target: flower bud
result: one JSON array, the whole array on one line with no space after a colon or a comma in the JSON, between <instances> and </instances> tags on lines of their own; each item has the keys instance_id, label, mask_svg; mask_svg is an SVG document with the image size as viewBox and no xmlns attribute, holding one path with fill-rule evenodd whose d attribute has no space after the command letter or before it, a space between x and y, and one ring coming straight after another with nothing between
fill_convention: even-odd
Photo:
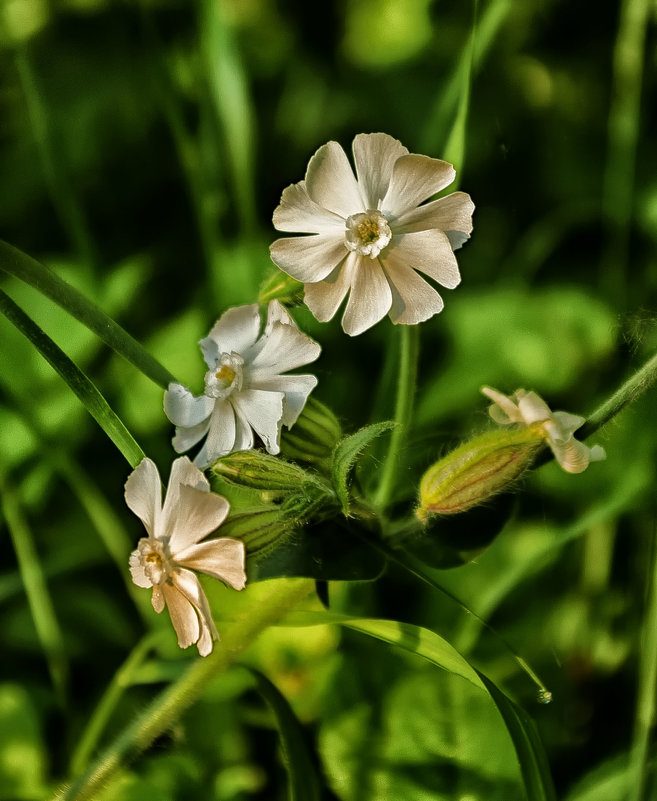
<instances>
[{"instance_id":1,"label":"flower bud","mask_svg":"<svg viewBox=\"0 0 657 801\"><path fill-rule=\"evenodd\" d=\"M420 505L415 514L424 522L430 514L452 515L463 512L486 501L505 489L527 469L544 443L544 438L539 430L532 426L517 430L502 430L485 433L465 443L431 466L424 475L420 484Z\"/></svg>"},{"instance_id":2,"label":"flower bud","mask_svg":"<svg viewBox=\"0 0 657 801\"><path fill-rule=\"evenodd\" d=\"M337 508L334 498L324 493L299 493L289 496L281 505L271 505L244 510L230 515L222 528L222 533L229 537L242 540L250 557L258 557L278 545L290 534L307 523L320 521L330 516Z\"/></svg>"},{"instance_id":3,"label":"flower bud","mask_svg":"<svg viewBox=\"0 0 657 801\"><path fill-rule=\"evenodd\" d=\"M314 464L329 458L336 444L341 438L341 427L337 418L329 408L311 396L306 403L302 412L291 430L284 430L281 437L281 453L289 458Z\"/></svg>"},{"instance_id":4,"label":"flower bud","mask_svg":"<svg viewBox=\"0 0 657 801\"><path fill-rule=\"evenodd\" d=\"M234 485L260 490L278 492L298 491L303 484L316 481L315 477L296 464L262 452L253 451L237 451L217 459L211 467L212 473Z\"/></svg>"}]
</instances>

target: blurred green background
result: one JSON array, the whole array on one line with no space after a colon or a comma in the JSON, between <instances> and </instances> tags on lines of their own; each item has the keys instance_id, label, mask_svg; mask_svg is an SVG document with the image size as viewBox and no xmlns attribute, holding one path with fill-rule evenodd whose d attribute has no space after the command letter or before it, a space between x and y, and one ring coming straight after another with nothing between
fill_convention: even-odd
<instances>
[{"instance_id":1,"label":"blurred green background","mask_svg":"<svg viewBox=\"0 0 657 801\"><path fill-rule=\"evenodd\" d=\"M412 151L455 161L459 185L476 203L474 236L458 255L464 281L445 295L445 312L424 325L416 426L410 436L397 497L407 507L422 471L452 443L487 425L481 383L510 392L521 386L540 392L552 407L586 415L656 349L657 151L655 147L655 8L646 0L479 0L344 0L317 6L300 0L3 0L0 12L0 235L49 265L117 319L184 383L199 391L204 370L196 343L229 305L253 302L270 269L271 215L285 186L302 179L309 156L330 138L347 148L357 132L386 131ZM410 620L438 630L530 710L546 745L559 797L571 801L622 801L637 781L628 755L640 740L636 720L651 704L641 694L641 636L654 548L656 417L650 393L598 435L609 456L582 476L565 476L551 463L530 477L502 536L472 564L434 575L496 629L536 669L555 697L546 707L499 639L472 621L457 605L392 568L378 583L331 587L332 604L353 612ZM178 653L167 621L152 614L147 599L129 589L124 556L142 532L123 504L122 485L130 469L62 382L4 319L0 323L0 487L2 498L0 610L0 801L42 799L68 772L86 722L126 656L151 626L165 637L135 668L99 741L106 742L192 655ZM521 799L519 775L504 727L462 681L357 636L322 628L270 631L248 656L285 692L303 723L326 781L325 798L349 801ZM148 801L200 798L224 801L285 798L285 781L272 720L243 672L235 668L155 748L124 772L102 798ZM113 355L82 327L33 291L6 277L1 285L95 381L143 447L166 471L172 455L160 388ZM392 375L383 369L393 330L388 319L354 341L346 339L337 320L322 326L300 307L295 319L323 345L316 396L335 410L347 431L392 414ZM239 600L207 584L228 619ZM363 472L377 467L374 449Z\"/></svg>"}]
</instances>

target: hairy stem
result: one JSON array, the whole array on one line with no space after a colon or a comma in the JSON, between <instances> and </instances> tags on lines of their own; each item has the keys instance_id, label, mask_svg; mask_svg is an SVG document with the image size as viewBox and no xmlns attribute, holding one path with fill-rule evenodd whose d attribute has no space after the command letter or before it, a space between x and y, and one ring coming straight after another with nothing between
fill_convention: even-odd
<instances>
[{"instance_id":1,"label":"hairy stem","mask_svg":"<svg viewBox=\"0 0 657 801\"><path fill-rule=\"evenodd\" d=\"M84 801L95 798L99 789L104 786L116 771L128 761L146 748L159 736L164 733L181 714L195 702L209 682L229 667L244 649L255 640L257 636L308 596L314 589L314 581L303 579L276 582L272 592L248 610L222 633L222 639L210 656L194 661L184 675L160 694L107 749L90 769L70 785L60 789L54 797L58 801Z\"/></svg>"}]
</instances>

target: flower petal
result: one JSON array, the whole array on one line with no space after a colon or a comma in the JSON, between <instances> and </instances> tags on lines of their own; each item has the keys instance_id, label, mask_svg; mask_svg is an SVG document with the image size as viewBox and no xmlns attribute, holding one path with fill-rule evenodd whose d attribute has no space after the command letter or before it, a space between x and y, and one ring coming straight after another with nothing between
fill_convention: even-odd
<instances>
[{"instance_id":1,"label":"flower petal","mask_svg":"<svg viewBox=\"0 0 657 801\"><path fill-rule=\"evenodd\" d=\"M206 441L194 460L195 464L204 469L221 456L231 452L234 448L236 429L235 416L231 402L227 401L217 401L211 417Z\"/></svg>"},{"instance_id":2,"label":"flower petal","mask_svg":"<svg viewBox=\"0 0 657 801\"><path fill-rule=\"evenodd\" d=\"M279 439L283 413L283 406L284 394L280 392L247 389L234 396L233 403L237 412L246 420L262 440L269 454L279 454Z\"/></svg>"},{"instance_id":3,"label":"flower petal","mask_svg":"<svg viewBox=\"0 0 657 801\"><path fill-rule=\"evenodd\" d=\"M200 656L207 656L212 650L212 639L218 639L218 633L214 623L206 596L196 575L190 571L183 569L178 569L174 574L174 585L182 597L188 601L197 617L198 635L192 642L196 643ZM179 635L179 646L188 647L180 642L180 633L174 622L174 627Z\"/></svg>"},{"instance_id":4,"label":"flower petal","mask_svg":"<svg viewBox=\"0 0 657 801\"><path fill-rule=\"evenodd\" d=\"M344 235L345 219L315 203L309 196L306 190L305 181L288 186L283 192L280 203L273 213L273 223L275 228L280 231L303 233L327 233L334 230Z\"/></svg>"},{"instance_id":5,"label":"flower petal","mask_svg":"<svg viewBox=\"0 0 657 801\"><path fill-rule=\"evenodd\" d=\"M184 428L190 428L204 423L209 417L214 407L215 399L204 395L194 396L189 389L178 383L171 382L164 394L163 406L165 414L174 425Z\"/></svg>"},{"instance_id":6,"label":"flower petal","mask_svg":"<svg viewBox=\"0 0 657 801\"><path fill-rule=\"evenodd\" d=\"M552 417L557 423L562 434L562 439L564 439L571 435L584 424L585 418L581 416L561 411L552 413Z\"/></svg>"},{"instance_id":7,"label":"flower petal","mask_svg":"<svg viewBox=\"0 0 657 801\"><path fill-rule=\"evenodd\" d=\"M205 573L220 580L237 590L243 589L246 583L245 562L245 547L242 541L231 538L220 538L191 546L177 556L178 563L189 569Z\"/></svg>"},{"instance_id":8,"label":"flower petal","mask_svg":"<svg viewBox=\"0 0 657 801\"><path fill-rule=\"evenodd\" d=\"M289 427L295 423L304 407L310 393L317 385L318 381L315 376L307 374L294 375L275 375L262 379L252 385L252 389L280 392L284 394L282 423Z\"/></svg>"},{"instance_id":9,"label":"flower petal","mask_svg":"<svg viewBox=\"0 0 657 801\"><path fill-rule=\"evenodd\" d=\"M336 141L331 141L318 149L309 162L305 178L305 187L310 198L320 206L339 215L345 219L351 215L365 210L364 199L361 194L353 172L346 155L341 146Z\"/></svg>"},{"instance_id":10,"label":"flower petal","mask_svg":"<svg viewBox=\"0 0 657 801\"><path fill-rule=\"evenodd\" d=\"M587 468L591 460L591 451L584 443L580 442L571 436L567 441L548 439L548 443L554 454L556 459L561 467L567 472L574 474L582 472Z\"/></svg>"},{"instance_id":11,"label":"flower petal","mask_svg":"<svg viewBox=\"0 0 657 801\"><path fill-rule=\"evenodd\" d=\"M200 636L200 629L199 618L193 605L186 596L178 588L177 583L171 584L164 583L161 587L173 627L176 633L179 647L186 648L197 642Z\"/></svg>"},{"instance_id":12,"label":"flower petal","mask_svg":"<svg viewBox=\"0 0 657 801\"><path fill-rule=\"evenodd\" d=\"M210 424L210 418L197 425L187 428L177 427L172 442L174 450L178 453L183 453L189 450L195 445L207 434Z\"/></svg>"},{"instance_id":13,"label":"flower petal","mask_svg":"<svg viewBox=\"0 0 657 801\"><path fill-rule=\"evenodd\" d=\"M409 153L408 149L402 145L399 141L384 133L374 133L370 134L359 134L354 138L352 146L357 176L366 209L377 210L386 193L392 176L394 165L398 158Z\"/></svg>"},{"instance_id":14,"label":"flower petal","mask_svg":"<svg viewBox=\"0 0 657 801\"><path fill-rule=\"evenodd\" d=\"M359 258L356 253L351 252L344 261L329 274L323 281L315 283L308 283L304 285L304 301L319 322L325 322L333 318L351 286L355 269L357 268Z\"/></svg>"},{"instance_id":15,"label":"flower petal","mask_svg":"<svg viewBox=\"0 0 657 801\"><path fill-rule=\"evenodd\" d=\"M270 255L273 262L282 270L297 280L307 283L313 283L324 279L335 267L341 263L349 252L346 247L343 231L329 234L314 234L295 237L282 238L275 241L270 245Z\"/></svg>"},{"instance_id":16,"label":"flower petal","mask_svg":"<svg viewBox=\"0 0 657 801\"><path fill-rule=\"evenodd\" d=\"M142 563L140 551L137 549L130 554L129 563L129 567L133 583L137 586L143 588L147 588L152 586L152 583L146 574Z\"/></svg>"},{"instance_id":17,"label":"flower petal","mask_svg":"<svg viewBox=\"0 0 657 801\"><path fill-rule=\"evenodd\" d=\"M392 303L392 293L384 272L378 260L367 257L359 257L358 265L354 272L351 289L346 308L342 321L344 331L351 336L357 335L371 327L385 316L391 307Z\"/></svg>"},{"instance_id":18,"label":"flower petal","mask_svg":"<svg viewBox=\"0 0 657 801\"><path fill-rule=\"evenodd\" d=\"M155 536L161 511L162 499L162 487L157 467L151 459L145 457L126 480L124 493L126 502L131 511L141 519L149 535Z\"/></svg>"},{"instance_id":19,"label":"flower petal","mask_svg":"<svg viewBox=\"0 0 657 801\"><path fill-rule=\"evenodd\" d=\"M487 386L483 386L480 390L486 397L493 401L493 405L489 407L489 413L492 419L498 424L507 425L513 423L522 423L523 421L520 411L512 399L496 390Z\"/></svg>"},{"instance_id":20,"label":"flower petal","mask_svg":"<svg viewBox=\"0 0 657 801\"><path fill-rule=\"evenodd\" d=\"M541 397L536 393L532 391L526 392L523 390L519 390L515 393L517 398L517 405L522 417L522 421L527 425L540 422L552 420L552 413L549 407Z\"/></svg>"},{"instance_id":21,"label":"flower petal","mask_svg":"<svg viewBox=\"0 0 657 801\"><path fill-rule=\"evenodd\" d=\"M197 543L219 527L226 517L230 507L228 501L221 496L212 492L199 490L192 487L182 485L179 491L177 506L166 533L170 536L169 545L170 552L174 561L178 561L178 553Z\"/></svg>"},{"instance_id":22,"label":"flower petal","mask_svg":"<svg viewBox=\"0 0 657 801\"><path fill-rule=\"evenodd\" d=\"M163 592L159 586L155 585L153 588L151 599L152 606L156 613L161 613L164 609L166 604Z\"/></svg>"},{"instance_id":23,"label":"flower petal","mask_svg":"<svg viewBox=\"0 0 657 801\"><path fill-rule=\"evenodd\" d=\"M444 231L448 238L453 250L460 248L469 237L473 227L472 220L474 205L469 195L462 192L455 192L447 196L417 207L406 212L394 221L394 231L400 234L432 229L438 229Z\"/></svg>"},{"instance_id":24,"label":"flower petal","mask_svg":"<svg viewBox=\"0 0 657 801\"><path fill-rule=\"evenodd\" d=\"M416 154L410 154L401 157L395 162L392 177L386 195L381 204L381 210L389 217L398 218L453 182L455 178L455 171L453 166L447 162Z\"/></svg>"},{"instance_id":25,"label":"flower petal","mask_svg":"<svg viewBox=\"0 0 657 801\"><path fill-rule=\"evenodd\" d=\"M393 236L390 244L381 255L381 259L385 266L389 264L404 264L424 273L446 288L452 289L459 285L461 279L457 261L445 233L436 229Z\"/></svg>"},{"instance_id":26,"label":"flower petal","mask_svg":"<svg viewBox=\"0 0 657 801\"><path fill-rule=\"evenodd\" d=\"M443 310L444 305L443 300L438 292L413 269L403 264L388 260L383 266L391 286L393 300L389 315L394 324L417 324L428 319Z\"/></svg>"},{"instance_id":27,"label":"flower petal","mask_svg":"<svg viewBox=\"0 0 657 801\"><path fill-rule=\"evenodd\" d=\"M258 304L250 304L232 308L225 312L217 321L207 336L199 342L206 364L211 368L215 366L217 359L221 354L234 352L244 356L249 349L257 341L261 324L259 308Z\"/></svg>"},{"instance_id":28,"label":"flower petal","mask_svg":"<svg viewBox=\"0 0 657 801\"><path fill-rule=\"evenodd\" d=\"M276 323L272 328L268 336L263 338L263 346L261 350L249 366L249 386L254 385L258 381L269 376L282 373L307 364L317 359L321 351L321 346L294 326L281 323Z\"/></svg>"}]
</instances>

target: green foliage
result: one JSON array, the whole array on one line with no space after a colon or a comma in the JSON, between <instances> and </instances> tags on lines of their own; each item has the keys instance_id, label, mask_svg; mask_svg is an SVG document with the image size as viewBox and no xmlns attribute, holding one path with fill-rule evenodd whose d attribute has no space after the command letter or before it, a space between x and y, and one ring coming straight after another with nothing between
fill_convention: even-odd
<instances>
[{"instance_id":1,"label":"green foliage","mask_svg":"<svg viewBox=\"0 0 657 801\"><path fill-rule=\"evenodd\" d=\"M32 801L43 797L48 762L46 748L43 738L39 713L25 687L18 684L2 683L0 687L0 798L4 801Z\"/></svg>"},{"instance_id":2,"label":"green foliage","mask_svg":"<svg viewBox=\"0 0 657 801\"><path fill-rule=\"evenodd\" d=\"M375 423L361 429L354 434L346 437L338 443L333 452L331 473L333 484L344 514L348 516L350 509L350 500L348 488L349 477L361 452L375 439L395 427L395 423L390 421L384 421L379 423Z\"/></svg>"}]
</instances>

